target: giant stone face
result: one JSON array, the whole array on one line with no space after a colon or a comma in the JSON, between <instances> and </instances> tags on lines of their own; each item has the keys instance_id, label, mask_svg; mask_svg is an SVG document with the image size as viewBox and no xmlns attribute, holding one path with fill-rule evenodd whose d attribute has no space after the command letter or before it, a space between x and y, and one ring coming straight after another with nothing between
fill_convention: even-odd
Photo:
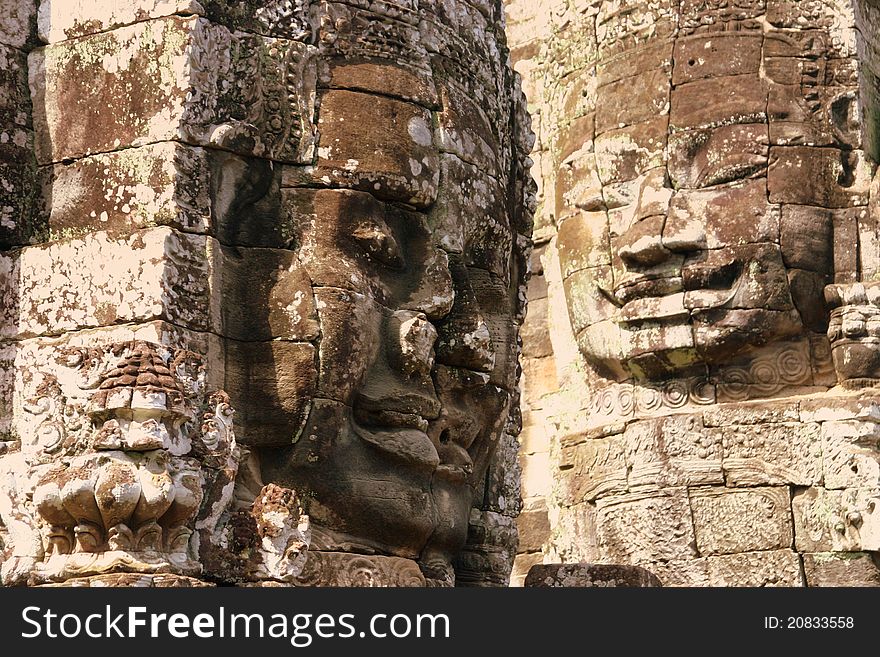
<instances>
[{"instance_id":1,"label":"giant stone face","mask_svg":"<svg viewBox=\"0 0 880 657\"><path fill-rule=\"evenodd\" d=\"M131 562L131 549L158 544L153 524L186 528L188 558L178 573L232 583L268 580L314 584L454 584L453 559L464 547L482 565L459 567L475 581L504 581L509 566L515 508L490 483L487 471L502 435L516 433L518 326L522 319L533 193L527 174L531 138L523 102L509 63L499 3L456 2L294 3L271 0L183 2L68 3L41 2L33 52L17 54L0 86L24 108L13 119L34 134L16 138L45 174L45 189L12 189L41 199L41 215L19 236L4 214L0 246L33 244L1 255L0 296L7 311L2 334L17 344L3 352L0 407L34 397L33 413L16 408L0 418L0 428L19 428L40 459L20 463L21 440L1 437L0 472L27 473L21 484L0 476L0 560L12 550L6 526L20 524L28 560L9 566L13 581L28 581L30 566L49 558L39 524L48 513L51 538L74 555L72 566L39 575L62 580L92 554L107 555L87 575L114 575L166 566ZM99 398L69 370L122 368L126 385L151 383L154 371L138 372L145 355L179 388L194 387L185 412L170 408L165 432L197 435L229 449L200 462L202 445L193 438L192 469L206 471L204 495L186 506L185 523L154 513L149 519L150 542L115 538L141 529L143 518L87 516L92 531L75 545L67 526L84 519L55 513L58 500L78 502L78 492L64 493L70 454L54 451L58 410ZM86 437L70 452L119 451L112 467L137 509L136 476L161 470L165 461L140 456L165 442L128 439L128 414L157 411L116 404L81 423ZM97 354L70 366L57 358L55 337ZM85 487L84 504L113 506L111 478L108 485ZM174 372L177 352L200 358L199 378ZM30 480L41 459L54 465L51 481ZM19 310L32 302L52 305L48 314ZM36 12L35 0L15 0L28 17ZM24 330L12 316L21 314L40 324ZM31 356L19 358L18 344L27 337ZM106 459L84 473L94 480ZM36 281L19 284L19 270Z\"/></svg>"},{"instance_id":2,"label":"giant stone face","mask_svg":"<svg viewBox=\"0 0 880 657\"><path fill-rule=\"evenodd\" d=\"M437 151L428 113L399 100L376 102L365 94L330 90L323 98L324 128L318 147L329 171L338 163L368 182L353 189L283 188L281 221L289 226L300 272L311 282L320 332L316 345L317 384L307 420L293 437L294 446L260 452L264 479L291 487L311 498L313 549L377 553L419 559L427 575L451 582L451 559L465 542L470 509L507 420L516 378L516 306L522 271L515 249L520 249L505 206L480 207L468 191L485 178L499 200L504 193L492 177L479 175L472 166ZM386 141L365 158L367 132ZM369 126L357 121L365 103L372 103ZM439 193L436 182L442 165L443 174ZM392 168L396 166L405 172L397 178ZM322 143L335 144L324 152Z\"/></svg>"},{"instance_id":3,"label":"giant stone face","mask_svg":"<svg viewBox=\"0 0 880 657\"><path fill-rule=\"evenodd\" d=\"M685 2L675 37L661 7L651 19L655 28L646 32L648 7L614 13L605 2L599 12L597 74L583 92L585 103L594 107L591 126L581 125L571 144L563 144L556 187L560 255L572 324L582 353L606 378L656 380L673 376L704 375L720 364L749 360L762 346L821 340L828 323L822 290L833 278L832 229L844 224L850 207L862 203L855 86L857 82L852 43L837 40L840 33L809 12L800 16L797 2L765 2L719 3ZM804 359L815 359L810 344L803 342Z\"/></svg>"}]
</instances>

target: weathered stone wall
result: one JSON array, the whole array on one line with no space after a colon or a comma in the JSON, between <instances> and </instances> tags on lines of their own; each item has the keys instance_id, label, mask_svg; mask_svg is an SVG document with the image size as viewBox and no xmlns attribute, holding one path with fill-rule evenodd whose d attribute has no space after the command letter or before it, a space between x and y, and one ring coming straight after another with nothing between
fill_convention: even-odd
<instances>
[{"instance_id":1,"label":"weathered stone wall","mask_svg":"<svg viewBox=\"0 0 880 657\"><path fill-rule=\"evenodd\" d=\"M38 229L37 222L33 126L28 79L27 53L34 45L36 3L30 0L9 0L0 11L0 247L5 248L26 243L34 231Z\"/></svg>"},{"instance_id":2,"label":"weathered stone wall","mask_svg":"<svg viewBox=\"0 0 880 657\"><path fill-rule=\"evenodd\" d=\"M534 173L540 185L535 241L543 278L532 278L524 337L523 513L515 579L536 562L597 562L644 565L668 585L813 585L878 583L873 517L877 484L876 379L873 300L878 258L876 216L874 63L875 3L758 1L741 2L604 2L506 3L514 67L523 74L537 136Z\"/></svg>"},{"instance_id":3,"label":"weathered stone wall","mask_svg":"<svg viewBox=\"0 0 880 657\"><path fill-rule=\"evenodd\" d=\"M523 509L517 520L520 542L511 582L521 586L530 567L543 561L582 561L580 554L570 554L551 542L551 526L558 532L559 512L552 496L557 470L551 450L556 439L559 416L567 410L576 414L588 391L584 382L585 364L572 337L562 284L557 247L556 200L555 183L562 140L570 129L577 140L580 111L577 99L584 89L567 58L580 49L582 57L590 57L582 42L585 18L578 19L578 6L559 2L506 2L507 31L514 69L521 75L536 138L532 174L537 183L534 241L528 290L528 313L523 327L522 382L523 431L520 435ZM573 526L571 533L576 543L588 535Z\"/></svg>"},{"instance_id":4,"label":"weathered stone wall","mask_svg":"<svg viewBox=\"0 0 880 657\"><path fill-rule=\"evenodd\" d=\"M128 3L42 0L38 13L4 1L0 28L0 243L27 247L0 254L0 324L4 452L41 440L29 403L45 399L46 383L72 350L145 343L199 355L207 388L230 393L238 440L260 457L262 475L311 495L315 553L311 583L339 583L360 567L343 553L386 553L370 560L377 583L506 584L516 544L519 476L516 467L518 326L522 318L534 192L527 178L532 133L511 68L499 2L257 2L134 0ZM65 414L84 413L85 398L69 399ZM405 480L400 491L381 474L389 471Z\"/></svg>"}]
</instances>

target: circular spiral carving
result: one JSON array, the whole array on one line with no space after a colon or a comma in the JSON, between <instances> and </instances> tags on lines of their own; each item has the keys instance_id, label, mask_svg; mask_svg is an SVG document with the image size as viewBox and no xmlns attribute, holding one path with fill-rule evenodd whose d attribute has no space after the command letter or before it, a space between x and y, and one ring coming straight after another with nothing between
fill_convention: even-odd
<instances>
[{"instance_id":1,"label":"circular spiral carving","mask_svg":"<svg viewBox=\"0 0 880 657\"><path fill-rule=\"evenodd\" d=\"M638 390L637 405L640 411L652 411L660 408L662 401L661 393L657 388L645 386Z\"/></svg>"},{"instance_id":2,"label":"circular spiral carving","mask_svg":"<svg viewBox=\"0 0 880 657\"><path fill-rule=\"evenodd\" d=\"M795 348L789 348L781 350L776 359L776 363L780 378L787 383L793 384L802 383L808 378L810 373L809 364L804 354L799 350Z\"/></svg>"},{"instance_id":3,"label":"circular spiral carving","mask_svg":"<svg viewBox=\"0 0 880 657\"><path fill-rule=\"evenodd\" d=\"M820 338L813 341L811 345L812 355L815 360L827 360L831 358L831 348L830 341L826 338Z\"/></svg>"},{"instance_id":4,"label":"circular spiral carving","mask_svg":"<svg viewBox=\"0 0 880 657\"><path fill-rule=\"evenodd\" d=\"M373 587L379 585L388 584L388 582L383 582L384 578L378 568L376 563L365 557L356 557L351 559L345 564L344 571L341 575L341 580L346 586L361 587Z\"/></svg>"},{"instance_id":5,"label":"circular spiral carving","mask_svg":"<svg viewBox=\"0 0 880 657\"><path fill-rule=\"evenodd\" d=\"M666 406L674 409L683 407L688 403L688 392L687 387L683 381L675 380L667 383L664 387L661 393L662 403Z\"/></svg>"},{"instance_id":6,"label":"circular spiral carving","mask_svg":"<svg viewBox=\"0 0 880 657\"><path fill-rule=\"evenodd\" d=\"M613 389L609 387L601 391L598 396L598 400L599 412L604 415L608 415L613 412L615 405L615 398Z\"/></svg>"},{"instance_id":7,"label":"circular spiral carving","mask_svg":"<svg viewBox=\"0 0 880 657\"><path fill-rule=\"evenodd\" d=\"M394 585L401 587L421 587L425 586L425 578L415 562L412 562L408 561L402 563L397 573L397 577Z\"/></svg>"},{"instance_id":8,"label":"circular spiral carving","mask_svg":"<svg viewBox=\"0 0 880 657\"><path fill-rule=\"evenodd\" d=\"M619 411L621 415L629 415L633 413L635 408L635 397L633 387L629 385L624 385L619 388L618 393L618 399L617 399Z\"/></svg>"},{"instance_id":9,"label":"circular spiral carving","mask_svg":"<svg viewBox=\"0 0 880 657\"><path fill-rule=\"evenodd\" d=\"M759 359L752 364L749 371L755 390L761 394L769 394L774 392L780 388L779 373L775 363L767 359Z\"/></svg>"},{"instance_id":10,"label":"circular spiral carving","mask_svg":"<svg viewBox=\"0 0 880 657\"><path fill-rule=\"evenodd\" d=\"M734 401L743 401L749 398L749 383L750 379L748 373L742 368L729 368L722 373L721 388L725 395Z\"/></svg>"},{"instance_id":11,"label":"circular spiral carving","mask_svg":"<svg viewBox=\"0 0 880 657\"><path fill-rule=\"evenodd\" d=\"M701 405L715 404L716 398L714 385L707 378L698 378L692 381L690 392L691 401L696 404Z\"/></svg>"}]
</instances>

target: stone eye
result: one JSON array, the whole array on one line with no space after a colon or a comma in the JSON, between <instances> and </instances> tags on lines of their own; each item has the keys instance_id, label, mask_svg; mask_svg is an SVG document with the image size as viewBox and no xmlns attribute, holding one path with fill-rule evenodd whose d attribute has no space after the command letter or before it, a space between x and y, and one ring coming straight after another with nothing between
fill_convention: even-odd
<instances>
[{"instance_id":1,"label":"stone eye","mask_svg":"<svg viewBox=\"0 0 880 657\"><path fill-rule=\"evenodd\" d=\"M376 224L366 224L358 227L353 233L353 238L370 258L379 262L393 269L402 269L404 265L404 259L398 243L388 230Z\"/></svg>"}]
</instances>

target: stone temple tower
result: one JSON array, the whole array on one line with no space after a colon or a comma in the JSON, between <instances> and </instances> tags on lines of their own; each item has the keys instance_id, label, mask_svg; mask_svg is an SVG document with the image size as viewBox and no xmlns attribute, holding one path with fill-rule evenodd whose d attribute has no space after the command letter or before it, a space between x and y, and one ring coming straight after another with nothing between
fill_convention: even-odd
<instances>
[{"instance_id":1,"label":"stone temple tower","mask_svg":"<svg viewBox=\"0 0 880 657\"><path fill-rule=\"evenodd\" d=\"M509 65L501 5L495 1L141 0L119 2L4 0L0 12L0 575L4 585L433 585L506 585L516 543L519 326L523 317L534 192L528 155L533 141L518 82Z\"/></svg>"}]
</instances>

